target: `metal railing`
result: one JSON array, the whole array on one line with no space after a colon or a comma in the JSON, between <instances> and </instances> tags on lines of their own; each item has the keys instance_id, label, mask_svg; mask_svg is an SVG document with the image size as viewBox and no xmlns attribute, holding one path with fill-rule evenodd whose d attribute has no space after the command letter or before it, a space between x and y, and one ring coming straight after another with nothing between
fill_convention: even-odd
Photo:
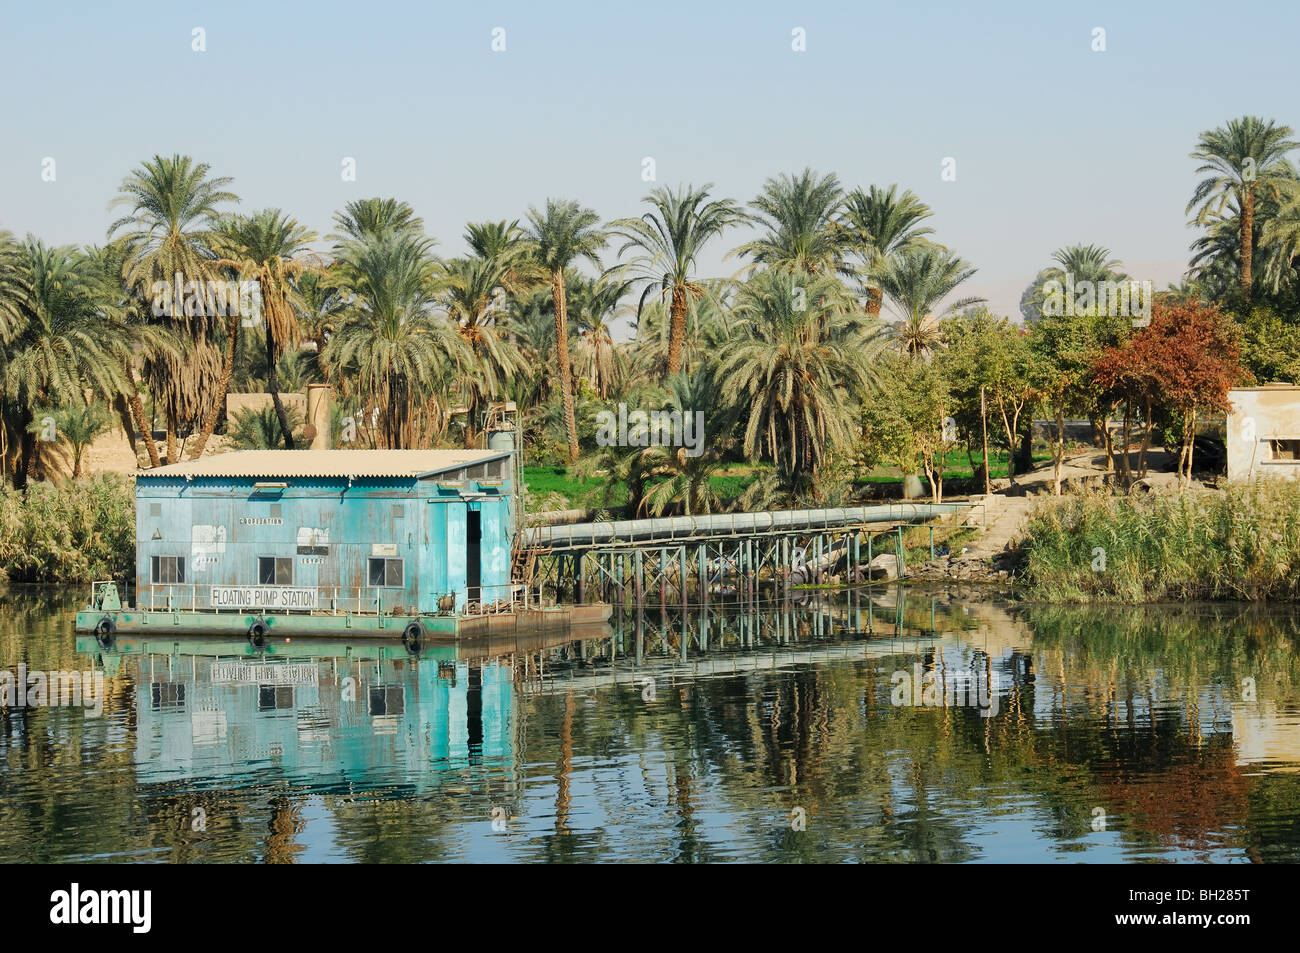
<instances>
[{"instance_id":1,"label":"metal railing","mask_svg":"<svg viewBox=\"0 0 1300 953\"><path fill-rule=\"evenodd\" d=\"M261 614L402 615L460 614L465 615L491 614L545 606L540 586L529 587L515 583L483 585L471 589L434 591L420 594L430 600L423 611L409 599L406 591L385 587L307 586L294 587L246 586L215 584L146 584L138 587L136 610L159 612L194 611L239 614L254 612ZM264 599L213 602L213 589L243 591L265 595ZM299 604L282 604L286 592L297 594L311 593ZM96 608L99 581L92 584L90 605Z\"/></svg>"}]
</instances>

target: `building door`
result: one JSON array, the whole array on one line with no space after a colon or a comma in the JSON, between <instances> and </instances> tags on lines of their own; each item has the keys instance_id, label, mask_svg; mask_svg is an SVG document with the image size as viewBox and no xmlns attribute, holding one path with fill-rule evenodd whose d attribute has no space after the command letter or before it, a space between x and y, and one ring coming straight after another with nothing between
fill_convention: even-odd
<instances>
[{"instance_id":1,"label":"building door","mask_svg":"<svg viewBox=\"0 0 1300 953\"><path fill-rule=\"evenodd\" d=\"M481 513L477 508L471 507L467 515L466 547L467 599L471 601L482 601L480 588L481 584Z\"/></svg>"}]
</instances>

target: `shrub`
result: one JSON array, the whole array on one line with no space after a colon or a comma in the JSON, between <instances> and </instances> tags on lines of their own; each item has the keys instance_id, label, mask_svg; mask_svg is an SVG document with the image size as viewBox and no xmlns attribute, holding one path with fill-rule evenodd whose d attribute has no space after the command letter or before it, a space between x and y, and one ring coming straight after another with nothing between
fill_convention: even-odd
<instances>
[{"instance_id":1,"label":"shrub","mask_svg":"<svg viewBox=\"0 0 1300 953\"><path fill-rule=\"evenodd\" d=\"M133 575L135 552L135 514L134 481L128 477L106 474L56 485L48 483L30 484L26 496L10 489L0 489L0 571L14 582L76 582Z\"/></svg>"}]
</instances>

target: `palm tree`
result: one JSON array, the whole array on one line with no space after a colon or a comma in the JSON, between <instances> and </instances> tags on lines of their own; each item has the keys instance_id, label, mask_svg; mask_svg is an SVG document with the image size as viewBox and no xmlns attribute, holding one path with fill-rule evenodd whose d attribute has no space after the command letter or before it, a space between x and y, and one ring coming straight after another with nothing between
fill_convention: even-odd
<instances>
[{"instance_id":1,"label":"palm tree","mask_svg":"<svg viewBox=\"0 0 1300 953\"><path fill-rule=\"evenodd\" d=\"M613 281L604 277L591 281L570 282L571 296L578 337L574 351L575 369L588 382L602 400L608 399L621 385L627 375L627 360L623 349L613 341L608 321L616 312L620 301L626 292L630 282Z\"/></svg>"},{"instance_id":2,"label":"palm tree","mask_svg":"<svg viewBox=\"0 0 1300 953\"><path fill-rule=\"evenodd\" d=\"M157 282L170 290L172 282L204 282L214 279L217 273L210 244L212 228L218 220L220 204L239 201L237 195L226 190L231 178L210 176L210 165L195 162L188 156L175 155L169 158L156 155L125 178L109 208L124 207L130 211L110 225L109 238L119 231L127 254L123 278L145 300L157 300L152 290ZM173 299L167 323L202 346L184 362L162 353L151 364L151 391L163 400L166 414L168 461L178 461L177 429L196 420L205 409L219 413L224 399L219 379L229 380L234 358L233 341L238 332L238 314L226 316L227 345L216 389L210 374L214 361L209 353L215 328L203 308L195 315Z\"/></svg>"},{"instance_id":3,"label":"palm tree","mask_svg":"<svg viewBox=\"0 0 1300 953\"><path fill-rule=\"evenodd\" d=\"M1291 127L1253 116L1245 116L1229 121L1226 126L1203 132L1191 157L1203 163L1195 171L1210 174L1198 184L1186 208L1187 214L1197 208L1196 224L1206 224L1234 200L1239 211L1238 222L1240 241L1240 284L1248 292L1252 286L1256 195L1258 186L1276 198L1281 181L1295 179L1295 174L1285 155L1300 144L1289 138L1293 133Z\"/></svg>"},{"instance_id":4,"label":"palm tree","mask_svg":"<svg viewBox=\"0 0 1300 953\"><path fill-rule=\"evenodd\" d=\"M340 251L343 244L349 241L360 242L389 233L399 233L415 238L422 237L424 230L423 220L415 215L414 210L408 203L394 198L376 198L353 200L346 204L344 210L335 214L334 220L341 233L328 236L336 242L335 251Z\"/></svg>"},{"instance_id":5,"label":"palm tree","mask_svg":"<svg viewBox=\"0 0 1300 953\"><path fill-rule=\"evenodd\" d=\"M259 410L246 408L236 412L228 434L230 446L235 449L246 450L274 449L285 440L282 420L287 420L292 428L300 428L302 424L301 416L295 407L289 406L283 419L274 407L264 407Z\"/></svg>"},{"instance_id":6,"label":"palm tree","mask_svg":"<svg viewBox=\"0 0 1300 953\"><path fill-rule=\"evenodd\" d=\"M977 270L942 246L927 244L907 249L893 256L878 277L883 292L902 313L902 322L895 332L904 351L916 357L927 356L940 342L938 316L933 313L940 303ZM985 300L978 297L967 297L950 303L942 314L946 314Z\"/></svg>"},{"instance_id":7,"label":"palm tree","mask_svg":"<svg viewBox=\"0 0 1300 953\"><path fill-rule=\"evenodd\" d=\"M1264 275L1270 290L1275 294L1281 291L1283 284L1295 278L1295 268L1300 259L1300 181L1289 181L1280 184L1277 208L1265 216L1259 248L1265 255Z\"/></svg>"},{"instance_id":8,"label":"palm tree","mask_svg":"<svg viewBox=\"0 0 1300 953\"><path fill-rule=\"evenodd\" d=\"M520 372L506 382L507 394L527 413L548 399L551 382L551 356L555 349L555 324L552 293L549 282L543 286L531 288L508 297L509 310L506 323L510 339L522 359Z\"/></svg>"},{"instance_id":9,"label":"palm tree","mask_svg":"<svg viewBox=\"0 0 1300 953\"><path fill-rule=\"evenodd\" d=\"M872 185L867 193L855 188L845 199L842 226L847 233L847 243L862 259L861 275L867 290L867 312L877 318L881 309L883 294L878 282L878 275L885 270L893 256L922 242L934 230L919 224L933 214L930 208L908 189L898 196L896 184L884 190Z\"/></svg>"},{"instance_id":10,"label":"palm tree","mask_svg":"<svg viewBox=\"0 0 1300 953\"><path fill-rule=\"evenodd\" d=\"M520 359L517 351L495 319L503 306L504 288L512 265L501 257L474 257L451 259L443 265L444 281L443 303L472 356L472 371L462 380L461 391L467 410L465 433L467 446L474 446L483 409L487 403L501 394L507 380L519 369Z\"/></svg>"},{"instance_id":11,"label":"palm tree","mask_svg":"<svg viewBox=\"0 0 1300 953\"><path fill-rule=\"evenodd\" d=\"M762 452L774 462L786 485L793 486L799 478L816 487L818 471L835 443L847 439L854 426L853 402L876 384L872 364L882 348L877 326L862 313L845 309L840 283L828 275L811 279L786 272L770 270L761 272L740 288L734 310L735 328L720 357L717 379L723 382L729 404L737 407L744 425L743 451L750 456Z\"/></svg>"},{"instance_id":12,"label":"palm tree","mask_svg":"<svg viewBox=\"0 0 1300 953\"><path fill-rule=\"evenodd\" d=\"M1082 282L1091 282L1094 288L1105 282L1125 282L1130 278L1123 270L1122 262L1112 258L1110 250L1098 245L1075 244L1054 250L1051 257L1054 264L1040 271L1022 296L1020 308L1028 323L1035 323L1043 317L1043 310L1047 300L1046 286L1053 281L1060 287L1077 285Z\"/></svg>"},{"instance_id":13,"label":"palm tree","mask_svg":"<svg viewBox=\"0 0 1300 953\"><path fill-rule=\"evenodd\" d=\"M72 456L72 479L82 476L82 465L86 450L110 427L111 417L102 403L92 402L79 407L50 409L38 411L40 417L50 416L55 421L58 439L70 448ZM31 428L39 430L40 424L35 422Z\"/></svg>"},{"instance_id":14,"label":"palm tree","mask_svg":"<svg viewBox=\"0 0 1300 953\"><path fill-rule=\"evenodd\" d=\"M374 421L375 441L389 449L416 445L416 414L421 410L439 421L426 421L425 434L438 431L446 410L441 391L455 369L465 367L470 360L463 341L449 322L433 313L438 291L430 240L400 231L387 231L361 241L345 242L338 265L351 298L344 321L326 346L323 358L333 369L342 391L344 381L353 381L365 399L363 422Z\"/></svg>"},{"instance_id":15,"label":"palm tree","mask_svg":"<svg viewBox=\"0 0 1300 953\"><path fill-rule=\"evenodd\" d=\"M328 368L323 365L321 358L328 343L347 309L348 301L340 286L342 279L335 265L322 269L304 270L295 283L297 291L296 303L299 324L306 339L306 350L311 352L310 359L315 366L315 371L322 380L330 376Z\"/></svg>"},{"instance_id":16,"label":"palm tree","mask_svg":"<svg viewBox=\"0 0 1300 953\"><path fill-rule=\"evenodd\" d=\"M308 270L319 266L307 249L317 236L278 209L269 208L248 216L240 216L224 221L214 237L214 246L223 257L221 264L235 269L244 280L256 281L260 290L260 317L263 324L267 365L267 384L287 450L295 449L293 434L279 390L277 367L282 352L298 344L301 336L299 313L302 306L294 283ZM216 414L206 420L190 459L199 459L216 422Z\"/></svg>"},{"instance_id":17,"label":"palm tree","mask_svg":"<svg viewBox=\"0 0 1300 953\"><path fill-rule=\"evenodd\" d=\"M183 361L188 349L188 340L177 336L170 326L150 322L149 302L134 290L123 277L129 258L125 243L120 240L101 248L92 246L86 252L98 269L103 280L106 297L105 316L125 326L131 344L120 356L125 386L122 396L127 409L124 427L130 435L138 431L143 439L151 468L161 466L161 458L152 431L152 419L146 415L137 375L137 365L141 360L157 362L164 353L175 361ZM133 437L129 440L134 451L135 442Z\"/></svg>"},{"instance_id":18,"label":"palm tree","mask_svg":"<svg viewBox=\"0 0 1300 953\"><path fill-rule=\"evenodd\" d=\"M840 266L843 249L843 233L836 223L843 204L844 194L836 174L821 176L809 168L795 176L783 174L778 178L770 178L764 183L763 192L749 204L756 212L756 219L766 230L766 235L740 246L735 253L752 258L754 265L801 272L811 275L832 275Z\"/></svg>"},{"instance_id":19,"label":"palm tree","mask_svg":"<svg viewBox=\"0 0 1300 953\"><path fill-rule=\"evenodd\" d=\"M4 296L0 300L0 325L5 331L5 357L0 378L0 400L6 405L5 424L14 428L20 442L20 459L15 474L15 488L25 488L36 453L37 432L33 428L38 408L53 407L80 408L86 406L86 390L111 400L123 385L121 355L130 349L130 336L124 325L107 317L104 303L112 299L97 263L71 246L49 247L30 236L5 256Z\"/></svg>"},{"instance_id":20,"label":"palm tree","mask_svg":"<svg viewBox=\"0 0 1300 953\"><path fill-rule=\"evenodd\" d=\"M609 224L614 233L626 240L618 252L619 258L630 249L640 249L640 253L627 264L633 278L646 284L638 306L638 317L648 297L655 292L669 299L671 319L667 375L677 374L681 367L681 353L686 330L688 302L705 294L707 286L692 279L698 255L706 244L728 228L746 221L746 216L738 204L729 199L708 200L712 183L696 188L684 185L675 191L663 187L654 189L642 200L653 207L637 219L619 219Z\"/></svg>"},{"instance_id":21,"label":"palm tree","mask_svg":"<svg viewBox=\"0 0 1300 953\"><path fill-rule=\"evenodd\" d=\"M565 268L582 258L600 268L599 253L608 239L598 227L599 217L593 210L583 208L577 201L548 199L544 214L531 207L529 214L530 227L529 236L536 261L550 275L556 330L557 361L568 443L568 454L571 462L577 459L579 451L574 405L568 338Z\"/></svg>"},{"instance_id":22,"label":"palm tree","mask_svg":"<svg viewBox=\"0 0 1300 953\"><path fill-rule=\"evenodd\" d=\"M735 283L727 280L711 280L706 282L707 290L701 297L690 302L681 354L681 372L692 372L717 351L729 332L730 300L734 293ZM633 375L642 380L663 381L666 370L671 334L671 316L667 301L650 301L637 319L634 339L631 345Z\"/></svg>"},{"instance_id":23,"label":"palm tree","mask_svg":"<svg viewBox=\"0 0 1300 953\"><path fill-rule=\"evenodd\" d=\"M719 512L724 503L710 481L724 465L733 422L713 377L707 370L701 369L692 374L678 374L668 380L669 398L665 410L678 413L683 421L693 419L697 413L706 412L709 421L707 434L703 431L693 434L698 443L694 448L662 446L653 450L647 461L650 465L643 479L651 484L644 494L644 506L655 515L662 515L671 504L681 503L685 516ZM663 434L658 442L667 444Z\"/></svg>"}]
</instances>

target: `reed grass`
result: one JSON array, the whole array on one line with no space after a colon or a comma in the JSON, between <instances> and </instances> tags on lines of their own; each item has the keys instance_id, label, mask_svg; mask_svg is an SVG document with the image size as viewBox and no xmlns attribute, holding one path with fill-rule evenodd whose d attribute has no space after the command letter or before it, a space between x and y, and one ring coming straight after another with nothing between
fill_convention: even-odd
<instances>
[{"instance_id":1,"label":"reed grass","mask_svg":"<svg viewBox=\"0 0 1300 953\"><path fill-rule=\"evenodd\" d=\"M1209 490L1199 488L1125 496L1091 493L1049 502L1035 511L1028 521L1018 569L1028 598L1053 602L1150 602L1199 600L1296 601L1300 596L1300 483L1273 479Z\"/></svg>"},{"instance_id":2,"label":"reed grass","mask_svg":"<svg viewBox=\"0 0 1300 953\"><path fill-rule=\"evenodd\" d=\"M12 581L60 583L133 576L135 553L135 515L134 480L116 475L107 474L57 484L31 483L26 494L0 487L0 573Z\"/></svg>"}]
</instances>

